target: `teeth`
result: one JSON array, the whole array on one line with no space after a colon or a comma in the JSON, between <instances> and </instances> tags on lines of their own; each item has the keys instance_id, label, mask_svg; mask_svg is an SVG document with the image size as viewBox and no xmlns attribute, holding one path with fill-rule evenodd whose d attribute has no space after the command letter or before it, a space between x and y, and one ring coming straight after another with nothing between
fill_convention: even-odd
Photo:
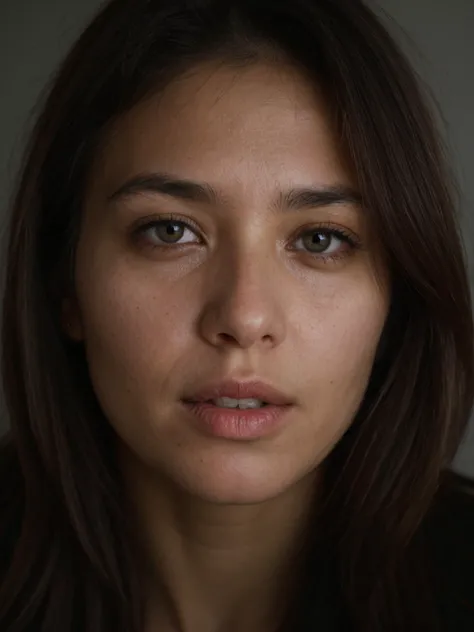
<instances>
[{"instance_id":1,"label":"teeth","mask_svg":"<svg viewBox=\"0 0 474 632\"><path fill-rule=\"evenodd\" d=\"M235 399L226 397L222 397L211 401L213 404L219 407L230 408L241 408L239 409L257 408L262 407L267 404L261 400L253 398L241 399Z\"/></svg>"}]
</instances>

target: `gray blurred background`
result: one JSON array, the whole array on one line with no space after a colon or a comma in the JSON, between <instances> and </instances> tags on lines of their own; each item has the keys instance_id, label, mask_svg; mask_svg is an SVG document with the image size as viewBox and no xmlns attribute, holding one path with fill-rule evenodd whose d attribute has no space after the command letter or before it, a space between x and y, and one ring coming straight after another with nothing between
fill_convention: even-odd
<instances>
[{"instance_id":1,"label":"gray blurred background","mask_svg":"<svg viewBox=\"0 0 474 632\"><path fill-rule=\"evenodd\" d=\"M474 0L378 0L377 10L408 54L423 80L428 85L442 112L445 137L462 193L462 206L466 247L470 257L471 277L474 286L474 14ZM12 187L22 149L32 122L33 108L45 84L69 47L101 4L100 0L0 0L0 75L3 87L0 96L0 228L3 237ZM474 418L470 431L459 451L454 465L457 470L474 476ZM0 435L7 428L8 423L0 401Z\"/></svg>"}]
</instances>

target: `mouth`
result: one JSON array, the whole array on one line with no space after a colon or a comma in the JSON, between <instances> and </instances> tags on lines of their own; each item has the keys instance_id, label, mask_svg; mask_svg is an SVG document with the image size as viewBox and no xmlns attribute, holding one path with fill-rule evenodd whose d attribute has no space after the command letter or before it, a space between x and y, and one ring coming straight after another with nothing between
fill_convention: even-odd
<instances>
[{"instance_id":1,"label":"mouth","mask_svg":"<svg viewBox=\"0 0 474 632\"><path fill-rule=\"evenodd\" d=\"M219 408L234 409L256 409L265 408L271 406L288 406L292 405L296 402L282 391L264 382L255 379L251 381L242 382L233 379L229 379L218 382L211 383L184 397L183 401L187 403L204 403L212 405Z\"/></svg>"},{"instance_id":2,"label":"mouth","mask_svg":"<svg viewBox=\"0 0 474 632\"><path fill-rule=\"evenodd\" d=\"M250 398L236 399L228 397L222 397L218 398L206 400L202 402L219 408L228 409L234 409L244 410L259 409L267 407L271 405L270 403L256 398ZM198 403L200 402L191 400L184 403Z\"/></svg>"},{"instance_id":3,"label":"mouth","mask_svg":"<svg viewBox=\"0 0 474 632\"><path fill-rule=\"evenodd\" d=\"M292 405L278 405L267 402L242 400L228 402L227 398L218 398L209 400L193 401L183 401L183 405L190 415L189 419L194 427L201 433L214 438L237 441L253 441L274 436L291 418L290 412L293 407Z\"/></svg>"}]
</instances>

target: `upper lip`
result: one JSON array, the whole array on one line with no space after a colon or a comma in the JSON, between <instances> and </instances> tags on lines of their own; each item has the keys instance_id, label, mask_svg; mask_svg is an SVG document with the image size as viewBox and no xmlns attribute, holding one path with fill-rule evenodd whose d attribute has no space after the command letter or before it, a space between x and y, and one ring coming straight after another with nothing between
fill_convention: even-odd
<instances>
[{"instance_id":1,"label":"upper lip","mask_svg":"<svg viewBox=\"0 0 474 632\"><path fill-rule=\"evenodd\" d=\"M193 392L188 396L183 399L188 402L203 402L223 397L227 397L237 399L256 398L268 404L279 405L290 405L294 403L292 399L284 393L272 386L259 380L255 379L248 381L240 381L232 379L228 379L223 381L209 383Z\"/></svg>"}]
</instances>

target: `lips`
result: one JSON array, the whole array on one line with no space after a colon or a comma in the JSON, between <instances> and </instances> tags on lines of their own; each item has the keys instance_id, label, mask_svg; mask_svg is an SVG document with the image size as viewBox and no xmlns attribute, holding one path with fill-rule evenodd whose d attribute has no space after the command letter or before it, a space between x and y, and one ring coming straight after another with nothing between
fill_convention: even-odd
<instances>
[{"instance_id":1,"label":"lips","mask_svg":"<svg viewBox=\"0 0 474 632\"><path fill-rule=\"evenodd\" d=\"M234 399L246 399L253 398L261 400L269 405L282 406L292 405L296 402L285 393L267 383L258 380L244 381L246 382L230 379L227 380L210 383L185 396L183 400L188 403L207 402L223 397L228 397Z\"/></svg>"}]
</instances>

